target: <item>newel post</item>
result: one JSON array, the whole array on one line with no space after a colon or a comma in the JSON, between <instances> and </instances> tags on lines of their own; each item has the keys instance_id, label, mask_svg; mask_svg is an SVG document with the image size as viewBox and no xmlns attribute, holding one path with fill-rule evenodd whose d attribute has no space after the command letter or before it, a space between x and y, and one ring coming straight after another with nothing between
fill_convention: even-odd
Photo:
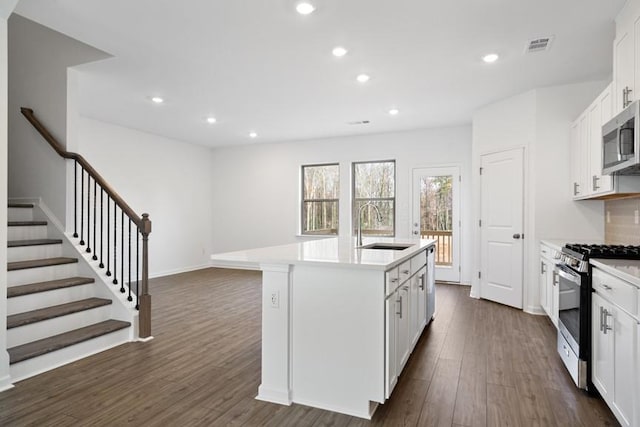
<instances>
[{"instance_id":1,"label":"newel post","mask_svg":"<svg viewBox=\"0 0 640 427\"><path fill-rule=\"evenodd\" d=\"M151 231L151 223L148 212L147 213L142 214L142 230L141 228L143 250L142 255L142 275L141 292L139 304L139 338L149 338L151 335L151 298L148 287L149 274L148 263L148 237Z\"/></svg>"}]
</instances>

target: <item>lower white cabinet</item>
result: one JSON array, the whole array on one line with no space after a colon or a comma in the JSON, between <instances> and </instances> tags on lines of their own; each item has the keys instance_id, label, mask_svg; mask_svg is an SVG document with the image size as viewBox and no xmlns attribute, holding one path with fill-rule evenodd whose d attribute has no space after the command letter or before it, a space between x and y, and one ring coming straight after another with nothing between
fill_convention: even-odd
<instances>
[{"instance_id":1,"label":"lower white cabinet","mask_svg":"<svg viewBox=\"0 0 640 427\"><path fill-rule=\"evenodd\" d=\"M386 312L385 321L385 338L386 356L385 379L385 397L389 398L397 382L398 378L406 364L412 351L420 337L426 325L433 315L435 286L434 275L429 275L428 264L429 248L426 252L422 252L412 258L410 275L405 279L401 273L396 287L387 283L386 287L392 292L387 296L385 303ZM394 280L396 276L392 271L387 273L387 282Z\"/></svg>"},{"instance_id":2,"label":"lower white cabinet","mask_svg":"<svg viewBox=\"0 0 640 427\"><path fill-rule=\"evenodd\" d=\"M597 292L592 294L592 381L622 426L638 426L640 422L639 415L640 395L638 395L638 374L640 353L638 353L638 321L613 302L606 299Z\"/></svg>"},{"instance_id":3,"label":"lower white cabinet","mask_svg":"<svg viewBox=\"0 0 640 427\"><path fill-rule=\"evenodd\" d=\"M558 279L554 270L555 266L555 262L550 257L551 249L545 245L541 245L540 265L539 276L540 303L543 309L557 328L558 324L558 315L559 293Z\"/></svg>"}]
</instances>

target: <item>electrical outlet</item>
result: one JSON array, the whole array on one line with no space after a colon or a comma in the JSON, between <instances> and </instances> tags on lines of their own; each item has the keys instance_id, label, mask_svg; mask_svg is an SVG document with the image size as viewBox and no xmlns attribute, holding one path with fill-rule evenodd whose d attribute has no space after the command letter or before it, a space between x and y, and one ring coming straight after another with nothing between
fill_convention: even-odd
<instances>
[{"instance_id":1,"label":"electrical outlet","mask_svg":"<svg viewBox=\"0 0 640 427\"><path fill-rule=\"evenodd\" d=\"M279 308L279 291L272 291L270 295L270 303L272 308Z\"/></svg>"},{"instance_id":2,"label":"electrical outlet","mask_svg":"<svg viewBox=\"0 0 640 427\"><path fill-rule=\"evenodd\" d=\"M636 225L640 224L640 210L636 209L634 212L634 222Z\"/></svg>"}]
</instances>

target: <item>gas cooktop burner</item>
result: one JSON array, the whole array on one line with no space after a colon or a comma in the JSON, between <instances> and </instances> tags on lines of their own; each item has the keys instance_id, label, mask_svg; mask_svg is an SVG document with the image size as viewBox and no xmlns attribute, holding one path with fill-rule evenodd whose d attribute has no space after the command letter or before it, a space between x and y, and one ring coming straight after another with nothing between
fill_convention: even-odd
<instances>
[{"instance_id":1,"label":"gas cooktop burner","mask_svg":"<svg viewBox=\"0 0 640 427\"><path fill-rule=\"evenodd\" d=\"M564 253L576 256L581 259L596 258L621 259L640 259L640 246L624 245L572 244L566 244L562 251Z\"/></svg>"}]
</instances>

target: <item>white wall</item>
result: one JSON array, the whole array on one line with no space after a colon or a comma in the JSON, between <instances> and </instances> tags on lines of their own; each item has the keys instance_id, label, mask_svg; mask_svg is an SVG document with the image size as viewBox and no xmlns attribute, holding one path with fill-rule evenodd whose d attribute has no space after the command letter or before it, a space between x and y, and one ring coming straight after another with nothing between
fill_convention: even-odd
<instances>
[{"instance_id":1,"label":"white wall","mask_svg":"<svg viewBox=\"0 0 640 427\"><path fill-rule=\"evenodd\" d=\"M149 267L151 276L164 275L203 267L209 265L209 256L212 252L211 240L213 219L212 206L211 149L134 130L79 116L76 121L77 127L75 131L78 150L127 202L140 215L145 212L150 214L152 229L149 239Z\"/></svg>"},{"instance_id":2,"label":"white wall","mask_svg":"<svg viewBox=\"0 0 640 427\"><path fill-rule=\"evenodd\" d=\"M478 222L480 206L479 175L480 156L488 152L525 146L525 202L524 231L526 236L524 249L523 306L526 311L540 312L537 268L539 252L539 241L544 238L587 239L602 239L604 234L603 203L598 201L576 202L571 201L570 158L570 124L606 86L606 82L598 81L538 89L503 100L481 108L474 114L472 152L474 198L474 225ZM478 274L480 262L480 230L475 226L474 235L474 269L472 295L480 296Z\"/></svg>"},{"instance_id":3,"label":"white wall","mask_svg":"<svg viewBox=\"0 0 640 427\"><path fill-rule=\"evenodd\" d=\"M412 168L424 166L460 164L462 176L461 195L461 249L462 282L469 283L471 250L470 229L471 212L470 207L471 194L469 185L471 128L460 127L360 136L344 137L272 144L262 144L214 149L212 162L214 214L213 229L213 253L290 243L298 241L300 209L300 166L306 164L340 162L341 171L340 234L350 233L350 183L351 161L396 159L396 236L407 238L410 234L410 192Z\"/></svg>"},{"instance_id":4,"label":"white wall","mask_svg":"<svg viewBox=\"0 0 640 427\"><path fill-rule=\"evenodd\" d=\"M59 141L64 145L66 138L67 90L67 71L68 67L109 57L108 55L87 45L14 14L9 20L9 197L41 197L60 222L64 224L65 218L65 162L48 145L20 113L20 107L32 108L36 115Z\"/></svg>"},{"instance_id":5,"label":"white wall","mask_svg":"<svg viewBox=\"0 0 640 427\"><path fill-rule=\"evenodd\" d=\"M7 201L7 174L8 164L7 160L8 140L8 123L7 119L8 101L8 26L7 19L18 1L6 1L0 4L0 200ZM6 296L7 280L7 229L4 225L0 230L0 350L0 391L11 387L9 368L9 357L7 352L6 327L7 300ZM3 201L0 205L0 224L7 224L7 205Z\"/></svg>"}]
</instances>

